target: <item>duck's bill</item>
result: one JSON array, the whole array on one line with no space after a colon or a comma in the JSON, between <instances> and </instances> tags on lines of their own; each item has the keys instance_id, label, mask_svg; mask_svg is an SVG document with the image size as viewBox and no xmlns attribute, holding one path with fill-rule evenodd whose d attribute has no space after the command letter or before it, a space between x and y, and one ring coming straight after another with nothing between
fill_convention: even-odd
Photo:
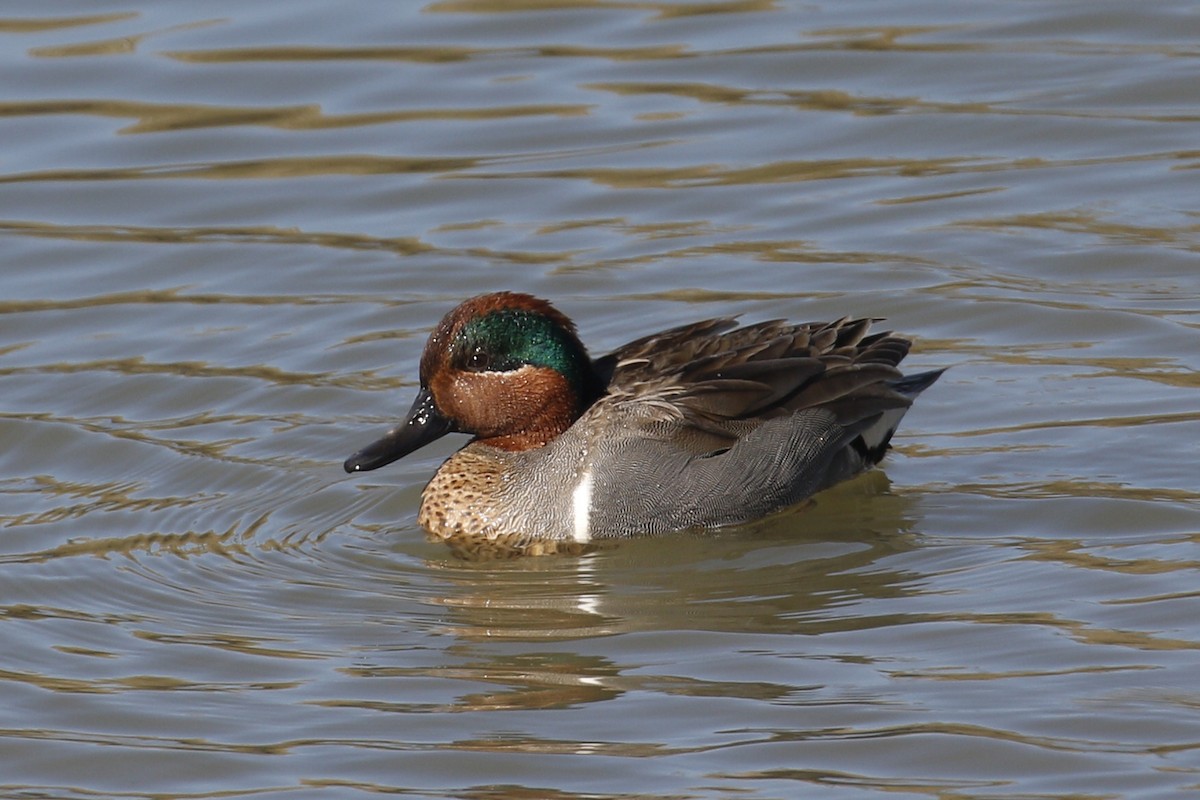
<instances>
[{"instance_id":1,"label":"duck's bill","mask_svg":"<svg viewBox=\"0 0 1200 800\"><path fill-rule=\"evenodd\" d=\"M439 411L428 389L422 388L415 400L405 422L388 432L385 436L352 455L344 463L344 469L349 473L373 470L391 463L434 441L454 429L453 423Z\"/></svg>"}]
</instances>

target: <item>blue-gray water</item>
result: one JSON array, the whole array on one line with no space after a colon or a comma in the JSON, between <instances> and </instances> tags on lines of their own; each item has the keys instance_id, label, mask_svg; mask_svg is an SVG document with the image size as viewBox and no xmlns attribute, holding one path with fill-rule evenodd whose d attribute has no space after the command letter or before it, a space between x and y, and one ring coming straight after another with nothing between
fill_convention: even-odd
<instances>
[{"instance_id":1,"label":"blue-gray water","mask_svg":"<svg viewBox=\"0 0 1200 800\"><path fill-rule=\"evenodd\" d=\"M0 12L0 797L25 798L661 798L1185 798L1200 790L1200 371L1200 14L1194 2L604 2L37 2L12 0ZM675 536L574 557L470 563L427 541L414 523L421 485L458 442L446 441L377 473L346 477L340 462L408 408L427 329L462 297L500 288L552 297L598 353L657 329L716 314L807 319L869 314L916 338L910 368L953 367L909 415L885 467L766 524L710 538Z\"/></svg>"}]
</instances>

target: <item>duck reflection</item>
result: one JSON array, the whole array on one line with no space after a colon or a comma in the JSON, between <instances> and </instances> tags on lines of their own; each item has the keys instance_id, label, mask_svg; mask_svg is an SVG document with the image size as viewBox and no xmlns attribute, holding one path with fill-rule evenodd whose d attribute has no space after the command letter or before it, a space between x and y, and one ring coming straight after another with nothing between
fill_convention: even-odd
<instances>
[{"instance_id":1,"label":"duck reflection","mask_svg":"<svg viewBox=\"0 0 1200 800\"><path fill-rule=\"evenodd\" d=\"M923 576L894 563L920 545L913 499L889 494L887 477L878 471L821 495L805 507L726 533L630 541L582 556L467 562L450 557L426 562L442 579L439 596L425 599L446 609L444 632L459 640L445 650L464 659L454 666L428 669L436 677L496 684L506 688L461 694L453 705L456 711L555 708L610 699L629 691L646 689L669 694L743 696L769 700L798 692L797 683L724 679L714 682L632 667L648 659L687 659L715 647L711 635L734 636L737 647L779 648L778 634L815 634L897 623L894 617L862 615L861 603L918 592Z\"/></svg>"},{"instance_id":2,"label":"duck reflection","mask_svg":"<svg viewBox=\"0 0 1200 800\"><path fill-rule=\"evenodd\" d=\"M822 624L825 611L863 598L898 596L913 585L916 574L888 566L888 559L917 547L915 500L891 494L887 477L877 470L818 496L808 504L762 521L715 534L675 534L655 539L631 540L576 556L469 562L450 558L426 562L445 582L445 594L430 600L452 610L448 628L458 637L547 641L646 630L725 630L775 632L797 631L799 626Z\"/></svg>"}]
</instances>

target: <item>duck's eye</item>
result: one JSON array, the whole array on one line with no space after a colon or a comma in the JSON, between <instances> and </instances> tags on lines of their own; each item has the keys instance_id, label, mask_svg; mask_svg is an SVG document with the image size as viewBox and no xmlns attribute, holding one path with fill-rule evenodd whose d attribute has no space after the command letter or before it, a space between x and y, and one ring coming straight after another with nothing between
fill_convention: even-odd
<instances>
[{"instance_id":1,"label":"duck's eye","mask_svg":"<svg viewBox=\"0 0 1200 800\"><path fill-rule=\"evenodd\" d=\"M487 352L481 348L477 348L468 357L466 366L469 370L482 372L488 370L491 365L491 359Z\"/></svg>"}]
</instances>

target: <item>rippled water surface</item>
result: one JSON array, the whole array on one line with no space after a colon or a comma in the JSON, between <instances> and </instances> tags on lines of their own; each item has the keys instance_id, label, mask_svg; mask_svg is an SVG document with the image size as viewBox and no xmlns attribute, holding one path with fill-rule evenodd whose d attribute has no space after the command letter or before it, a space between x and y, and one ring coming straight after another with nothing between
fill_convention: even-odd
<instances>
[{"instance_id":1,"label":"rippled water surface","mask_svg":"<svg viewBox=\"0 0 1200 800\"><path fill-rule=\"evenodd\" d=\"M1200 11L1188 0L1021 2L488 2L13 2L0 12L0 797L28 798L454 797L459 798L1184 798L1200 792L1200 330ZM635 542L581 556L469 562L426 540L414 521L421 486L460 441L445 441L377 473L346 477L340 462L408 408L425 334L459 298L499 288L553 297L598 354L654 329L730 312L752 319L876 315L916 339L911 368L953 367L909 415L886 466L747 531Z\"/></svg>"}]
</instances>

